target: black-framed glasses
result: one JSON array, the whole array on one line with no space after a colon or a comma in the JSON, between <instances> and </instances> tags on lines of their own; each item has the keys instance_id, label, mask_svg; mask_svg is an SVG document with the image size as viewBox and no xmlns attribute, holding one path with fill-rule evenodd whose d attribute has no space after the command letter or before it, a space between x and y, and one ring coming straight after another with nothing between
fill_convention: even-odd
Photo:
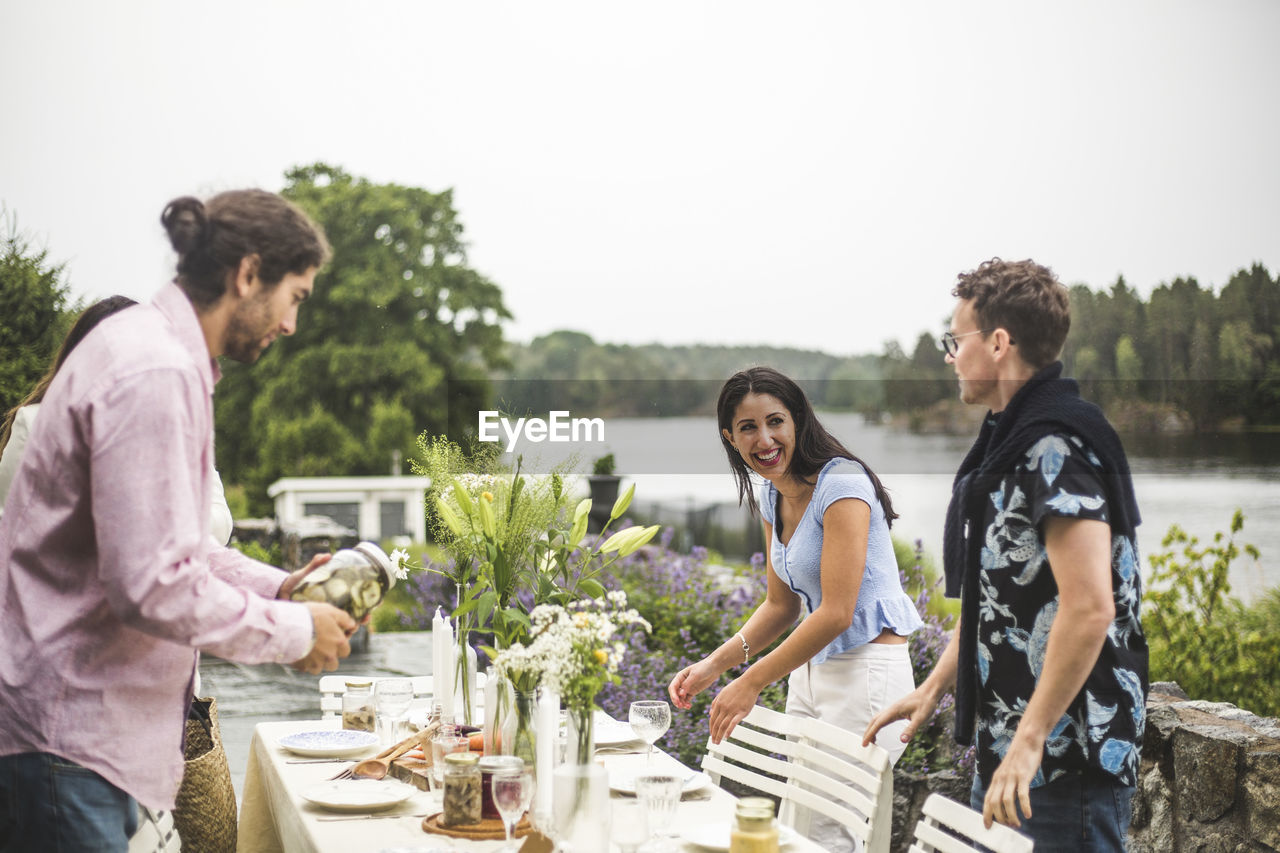
<instances>
[{"instance_id":1,"label":"black-framed glasses","mask_svg":"<svg viewBox=\"0 0 1280 853\"><path fill-rule=\"evenodd\" d=\"M941 337L941 343L945 354L954 358L958 351L957 339L976 334L985 334L994 330L988 329L986 330L978 330L958 335L953 334L949 331L944 333Z\"/></svg>"}]
</instances>

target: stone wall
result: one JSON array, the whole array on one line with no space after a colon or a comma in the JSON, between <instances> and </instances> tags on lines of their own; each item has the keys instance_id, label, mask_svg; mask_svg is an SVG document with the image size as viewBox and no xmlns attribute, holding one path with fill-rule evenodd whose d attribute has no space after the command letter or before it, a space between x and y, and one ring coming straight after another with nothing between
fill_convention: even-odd
<instances>
[{"instance_id":1,"label":"stone wall","mask_svg":"<svg viewBox=\"0 0 1280 853\"><path fill-rule=\"evenodd\" d=\"M1236 853L1280 850L1280 723L1275 719L1260 718L1231 704L1190 700L1175 683L1153 684L1149 699L1141 769L1130 835L1130 848L1133 853L1164 853L1170 851L1205 853Z\"/></svg>"},{"instance_id":2,"label":"stone wall","mask_svg":"<svg viewBox=\"0 0 1280 853\"><path fill-rule=\"evenodd\" d=\"M1129 842L1129 853L1262 853L1280 850L1280 721L1259 717L1230 704L1190 700L1175 683L1155 683L1149 695L1139 786L1134 800ZM905 853L926 796L936 791L967 805L970 780L948 770L925 776L895 771L892 851Z\"/></svg>"}]
</instances>

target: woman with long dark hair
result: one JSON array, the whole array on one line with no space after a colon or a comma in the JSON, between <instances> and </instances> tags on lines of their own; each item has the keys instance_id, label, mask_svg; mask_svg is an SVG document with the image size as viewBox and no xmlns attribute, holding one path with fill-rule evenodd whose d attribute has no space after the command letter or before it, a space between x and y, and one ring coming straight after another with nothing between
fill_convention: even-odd
<instances>
[{"instance_id":1,"label":"woman with long dark hair","mask_svg":"<svg viewBox=\"0 0 1280 853\"><path fill-rule=\"evenodd\" d=\"M86 308L73 323L46 372L27 395L7 413L0 429L0 512L19 463L26 439L48 387L70 353L86 335L104 319L137 303L127 296L116 295L102 299Z\"/></svg>"},{"instance_id":2,"label":"woman with long dark hair","mask_svg":"<svg viewBox=\"0 0 1280 853\"><path fill-rule=\"evenodd\" d=\"M735 665L747 668L722 689L710 707L710 736L717 744L750 712L764 686L789 675L786 712L831 723L860 735L878 711L915 689L906 638L923 624L900 581L888 525L896 518L888 492L874 473L820 424L804 392L795 382L772 368L758 367L737 373L723 385L716 410L722 441L742 501L762 517L766 544L767 596L739 631L706 657L679 672L668 687L674 705L688 710L692 699ZM831 850L853 850L853 840L836 822L814 815L796 828ZM896 760L904 748L897 731L885 729L876 740ZM790 635L772 651L748 666L752 651L766 648L793 625ZM752 475L766 481L757 501Z\"/></svg>"}]
</instances>

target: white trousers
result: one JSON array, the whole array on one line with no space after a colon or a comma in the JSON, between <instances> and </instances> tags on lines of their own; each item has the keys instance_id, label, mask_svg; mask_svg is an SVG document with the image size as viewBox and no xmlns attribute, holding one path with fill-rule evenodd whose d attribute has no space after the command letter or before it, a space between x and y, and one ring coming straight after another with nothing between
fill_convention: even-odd
<instances>
[{"instance_id":1,"label":"white trousers","mask_svg":"<svg viewBox=\"0 0 1280 853\"><path fill-rule=\"evenodd\" d=\"M889 705L911 692L915 687L908 644L889 644L870 643L828 658L820 664L806 664L792 672L789 678L786 712L797 716L819 719L861 736L874 716ZM794 829L827 849L841 853L856 850L856 840L839 822L797 806ZM880 729L875 743L889 753L890 761L895 763L905 749L900 736L907 723L901 721Z\"/></svg>"}]
</instances>

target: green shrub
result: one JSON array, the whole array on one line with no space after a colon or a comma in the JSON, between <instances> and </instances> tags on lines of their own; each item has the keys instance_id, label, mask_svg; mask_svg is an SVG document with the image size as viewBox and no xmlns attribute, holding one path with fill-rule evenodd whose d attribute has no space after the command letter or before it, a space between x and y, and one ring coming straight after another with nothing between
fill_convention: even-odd
<instances>
[{"instance_id":1,"label":"green shrub","mask_svg":"<svg viewBox=\"0 0 1280 853\"><path fill-rule=\"evenodd\" d=\"M1274 589L1249 608L1230 594L1229 569L1242 550L1234 538L1243 528L1244 516L1238 508L1232 517L1229 534L1215 533L1211 543L1201 548L1200 541L1174 524L1162 541L1163 551L1151 556L1152 573L1143 608L1143 623L1150 650L1151 681L1175 681L1194 699L1230 702L1253 713L1269 716L1280 715L1280 590ZM1260 552L1252 545L1243 545L1243 552L1258 560Z\"/></svg>"}]
</instances>

